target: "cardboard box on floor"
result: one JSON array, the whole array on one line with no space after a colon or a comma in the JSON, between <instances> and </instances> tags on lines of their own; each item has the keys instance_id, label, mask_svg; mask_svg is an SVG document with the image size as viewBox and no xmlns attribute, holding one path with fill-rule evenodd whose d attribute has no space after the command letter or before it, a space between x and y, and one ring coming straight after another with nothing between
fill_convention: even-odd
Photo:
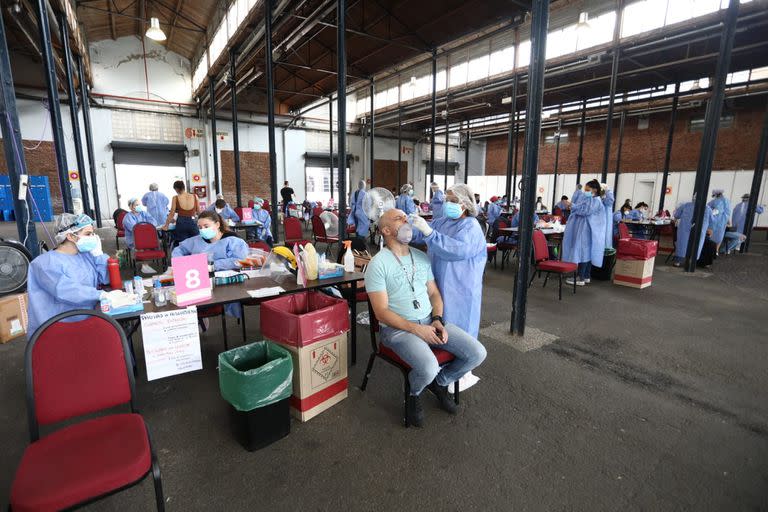
<instances>
[{"instance_id":1,"label":"cardboard box on floor","mask_svg":"<svg viewBox=\"0 0 768 512\"><path fill-rule=\"evenodd\" d=\"M347 331L340 335L313 342L307 346L299 347L277 341L272 340L291 352L293 363L293 394L290 400L292 415L301 421L305 422L331 407L348 396L347 349Z\"/></svg>"},{"instance_id":2,"label":"cardboard box on floor","mask_svg":"<svg viewBox=\"0 0 768 512\"><path fill-rule=\"evenodd\" d=\"M11 295L0 298L0 343L5 343L23 335L26 334L28 326L27 307L27 293Z\"/></svg>"},{"instance_id":3,"label":"cardboard box on floor","mask_svg":"<svg viewBox=\"0 0 768 512\"><path fill-rule=\"evenodd\" d=\"M613 283L619 285L641 289L646 288L651 286L655 259L651 258L645 260L629 259L622 259L618 257L615 264L614 271Z\"/></svg>"}]
</instances>

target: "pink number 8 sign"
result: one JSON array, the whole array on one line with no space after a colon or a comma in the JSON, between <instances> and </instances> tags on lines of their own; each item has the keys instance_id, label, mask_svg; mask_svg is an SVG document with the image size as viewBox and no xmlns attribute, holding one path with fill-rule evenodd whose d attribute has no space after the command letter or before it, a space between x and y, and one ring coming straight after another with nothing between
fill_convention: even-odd
<instances>
[{"instance_id":1,"label":"pink number 8 sign","mask_svg":"<svg viewBox=\"0 0 768 512\"><path fill-rule=\"evenodd\" d=\"M208 263L206 254L197 254L189 256L173 257L172 264L177 303L178 306L185 306L202 302L211 298L212 294L211 289L211 283L208 271Z\"/></svg>"}]
</instances>

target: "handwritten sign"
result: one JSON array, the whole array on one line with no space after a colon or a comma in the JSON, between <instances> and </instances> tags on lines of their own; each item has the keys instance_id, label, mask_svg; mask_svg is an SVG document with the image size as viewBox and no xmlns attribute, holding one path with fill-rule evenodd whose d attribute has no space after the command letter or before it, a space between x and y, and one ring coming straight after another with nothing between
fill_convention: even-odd
<instances>
[{"instance_id":1,"label":"handwritten sign","mask_svg":"<svg viewBox=\"0 0 768 512\"><path fill-rule=\"evenodd\" d=\"M202 362L198 324L197 309L194 305L189 308L165 312L141 314L141 322L147 377L149 381L202 369Z\"/></svg>"},{"instance_id":2,"label":"handwritten sign","mask_svg":"<svg viewBox=\"0 0 768 512\"><path fill-rule=\"evenodd\" d=\"M211 283L208 271L208 265L207 254L196 254L188 256L173 257L172 264L176 294L176 302L178 306L185 306L198 303L210 299L212 294L211 287Z\"/></svg>"}]
</instances>

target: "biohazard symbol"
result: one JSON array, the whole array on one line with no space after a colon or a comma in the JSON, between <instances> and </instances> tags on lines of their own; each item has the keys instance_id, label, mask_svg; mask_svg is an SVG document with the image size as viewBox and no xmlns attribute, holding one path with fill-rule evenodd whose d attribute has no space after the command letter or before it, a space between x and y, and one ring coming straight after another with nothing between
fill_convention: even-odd
<instances>
[{"instance_id":1,"label":"biohazard symbol","mask_svg":"<svg viewBox=\"0 0 768 512\"><path fill-rule=\"evenodd\" d=\"M337 356L326 348L323 348L316 360L311 370L318 375L324 380L329 380L338 360Z\"/></svg>"}]
</instances>

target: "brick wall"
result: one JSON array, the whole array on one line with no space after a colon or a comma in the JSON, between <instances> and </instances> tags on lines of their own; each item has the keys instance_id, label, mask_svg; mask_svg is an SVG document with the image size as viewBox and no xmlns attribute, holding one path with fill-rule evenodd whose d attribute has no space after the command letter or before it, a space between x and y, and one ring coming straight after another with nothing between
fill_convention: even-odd
<instances>
[{"instance_id":1,"label":"brick wall","mask_svg":"<svg viewBox=\"0 0 768 512\"><path fill-rule=\"evenodd\" d=\"M628 117L626 121L621 160L621 172L655 172L663 169L670 114L666 113L650 116L648 129L638 130L638 117ZM713 170L754 169L764 113L762 109L735 111L732 127L719 129ZM698 163L702 132L689 132L690 117L703 117L704 113L703 109L679 111L675 128L670 171L695 171ZM602 165L605 135L605 122L587 123L583 159L583 173L599 173ZM500 136L487 139L486 158L486 175L506 175L507 136ZM558 169L559 173L576 173L579 143L578 126L568 126L568 143L561 143ZM539 152L539 173L551 174L554 168L555 144L541 144ZM616 167L616 157L618 142L619 122L618 118L613 125L611 150L608 172L613 173ZM518 173L522 167L523 136L519 136ZM544 133L551 134L553 130L548 128Z\"/></svg>"},{"instance_id":2,"label":"brick wall","mask_svg":"<svg viewBox=\"0 0 768 512\"><path fill-rule=\"evenodd\" d=\"M249 200L256 196L269 200L271 196L271 185L269 173L269 154L265 152L258 152L240 151L240 163L241 183L243 206L247 206ZM221 159L222 187L225 199L233 208L237 205L234 165L234 151L221 150Z\"/></svg>"},{"instance_id":3,"label":"brick wall","mask_svg":"<svg viewBox=\"0 0 768 512\"><path fill-rule=\"evenodd\" d=\"M56 162L54 145L52 141L45 141L41 142L32 140L23 140L24 154L29 174L48 176L52 199L52 205L55 214L63 212L63 206ZM8 175L8 167L4 152L4 145L0 142L0 174ZM26 149L37 146L39 142L40 145L34 150Z\"/></svg>"}]
</instances>

